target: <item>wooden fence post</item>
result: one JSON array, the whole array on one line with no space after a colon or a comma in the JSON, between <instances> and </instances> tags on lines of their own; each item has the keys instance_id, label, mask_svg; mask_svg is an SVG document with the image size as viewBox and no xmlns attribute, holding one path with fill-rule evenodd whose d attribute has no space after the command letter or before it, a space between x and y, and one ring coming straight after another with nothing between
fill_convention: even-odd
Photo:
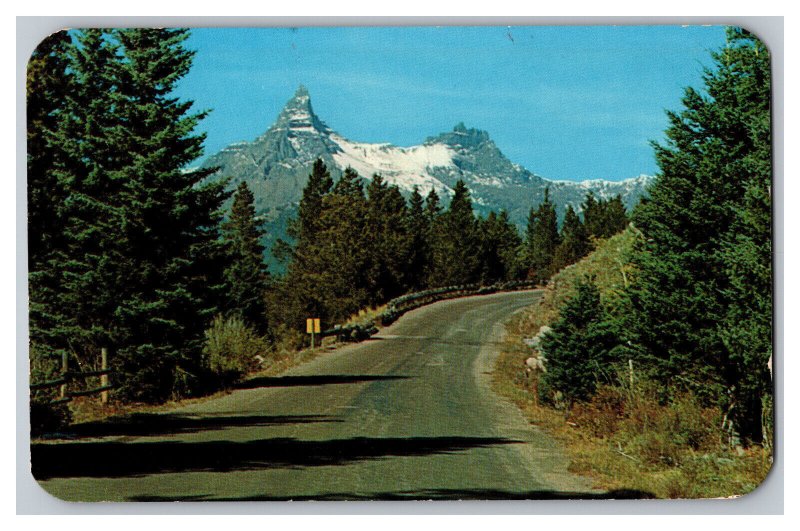
<instances>
[{"instance_id":1,"label":"wooden fence post","mask_svg":"<svg viewBox=\"0 0 800 531\"><path fill-rule=\"evenodd\" d=\"M634 383L634 377L633 360L629 358L628 362L629 368L629 376L631 392L633 391Z\"/></svg>"},{"instance_id":2,"label":"wooden fence post","mask_svg":"<svg viewBox=\"0 0 800 531\"><path fill-rule=\"evenodd\" d=\"M62 371L61 369L62 376L66 381L61 385L60 390L60 398L65 398L67 389L67 382L68 374L67 376L68 368L68 355L66 350L62 350Z\"/></svg>"},{"instance_id":3,"label":"wooden fence post","mask_svg":"<svg viewBox=\"0 0 800 531\"><path fill-rule=\"evenodd\" d=\"M106 371L108 368L108 355L106 347L101 347L101 370ZM109 382L108 373L101 374L100 383L101 388L107 387ZM109 395L107 390L101 391L101 404L107 404Z\"/></svg>"}]
</instances>

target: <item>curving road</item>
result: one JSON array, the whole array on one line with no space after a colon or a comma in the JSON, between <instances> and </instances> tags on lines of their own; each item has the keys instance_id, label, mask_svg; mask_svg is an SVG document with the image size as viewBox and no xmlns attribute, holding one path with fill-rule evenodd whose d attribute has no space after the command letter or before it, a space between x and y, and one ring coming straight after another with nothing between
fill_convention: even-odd
<instances>
[{"instance_id":1,"label":"curving road","mask_svg":"<svg viewBox=\"0 0 800 531\"><path fill-rule=\"evenodd\" d=\"M409 313L367 342L335 350L277 377L252 379L233 393L166 413L136 416L116 424L95 424L78 427L75 440L32 444L33 473L47 491L65 500L100 501L367 499L515 499L590 496L584 481L567 472L568 462L554 442L531 426L514 406L490 391L489 378L504 323L512 313L536 302L542 292L524 291L442 301Z\"/></svg>"}]
</instances>

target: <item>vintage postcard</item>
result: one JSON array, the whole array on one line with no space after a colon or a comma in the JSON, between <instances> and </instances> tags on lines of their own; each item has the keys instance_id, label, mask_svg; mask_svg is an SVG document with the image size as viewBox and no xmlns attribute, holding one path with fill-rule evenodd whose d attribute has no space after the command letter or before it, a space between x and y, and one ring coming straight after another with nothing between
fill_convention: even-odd
<instances>
[{"instance_id":1,"label":"vintage postcard","mask_svg":"<svg viewBox=\"0 0 800 531\"><path fill-rule=\"evenodd\" d=\"M760 486L773 461L773 311L771 57L761 39L740 26L494 26L187 28L74 28L49 35L34 49L26 70L31 472L44 491L67 501L484 500L711 498L743 496Z\"/></svg>"}]
</instances>

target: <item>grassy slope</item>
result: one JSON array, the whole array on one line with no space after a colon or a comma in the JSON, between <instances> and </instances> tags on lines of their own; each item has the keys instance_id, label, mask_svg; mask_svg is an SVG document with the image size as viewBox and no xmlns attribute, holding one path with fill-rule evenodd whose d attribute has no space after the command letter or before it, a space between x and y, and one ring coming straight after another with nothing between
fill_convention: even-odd
<instances>
[{"instance_id":1,"label":"grassy slope","mask_svg":"<svg viewBox=\"0 0 800 531\"><path fill-rule=\"evenodd\" d=\"M531 422L563 443L572 459L571 471L590 477L598 489L633 489L648 492L659 498L700 498L742 495L754 489L766 476L771 465L771 455L758 447L735 452L720 444L716 412L700 407L689 398L665 407L650 399L646 390L638 386L632 391L621 386L607 389L603 394L606 401L622 404L625 414L612 413L599 401L580 408L566 420L564 412L539 404L533 391L534 382L525 376L523 362L530 353L521 338L534 336L541 326L551 324L558 319L560 306L571 296L578 281L586 275L594 276L604 303L611 306L635 273L627 259L637 236L630 229L607 240L599 242L595 251L578 263L562 270L551 279L540 304L520 314L507 324L507 335L494 372L493 381L496 390L516 403ZM692 449L672 435L683 431L702 434L702 441Z\"/></svg>"}]
</instances>

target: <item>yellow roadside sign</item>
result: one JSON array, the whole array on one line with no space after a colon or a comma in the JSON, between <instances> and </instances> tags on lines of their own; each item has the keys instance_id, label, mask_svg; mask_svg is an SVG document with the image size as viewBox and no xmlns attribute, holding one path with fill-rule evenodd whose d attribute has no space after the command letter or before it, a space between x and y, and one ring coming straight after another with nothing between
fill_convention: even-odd
<instances>
[{"instance_id":1,"label":"yellow roadside sign","mask_svg":"<svg viewBox=\"0 0 800 531\"><path fill-rule=\"evenodd\" d=\"M319 318L308 318L306 321L306 332L310 334L313 333L321 333L321 322Z\"/></svg>"}]
</instances>

